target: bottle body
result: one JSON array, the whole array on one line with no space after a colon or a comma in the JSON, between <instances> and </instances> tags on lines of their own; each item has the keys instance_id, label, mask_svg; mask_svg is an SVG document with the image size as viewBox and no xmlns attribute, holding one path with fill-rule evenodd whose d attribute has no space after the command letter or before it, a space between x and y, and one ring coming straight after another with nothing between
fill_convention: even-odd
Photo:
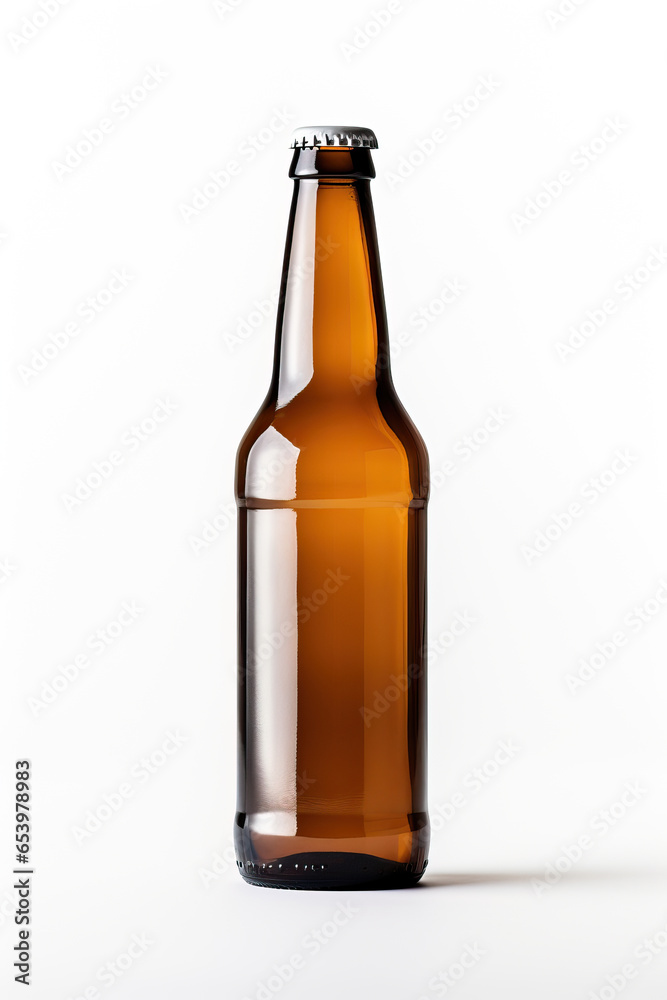
<instances>
[{"instance_id":1,"label":"bottle body","mask_svg":"<svg viewBox=\"0 0 667 1000\"><path fill-rule=\"evenodd\" d=\"M426 681L425 670L427 454L422 441L397 398L389 375L384 308L368 182L368 151L302 151L292 164L296 179L279 310L274 377L269 395L239 447L236 489L239 518L239 772L235 839L239 871L248 882L288 888L340 888L411 885L421 877L426 863L429 833L426 799Z\"/></svg>"}]
</instances>

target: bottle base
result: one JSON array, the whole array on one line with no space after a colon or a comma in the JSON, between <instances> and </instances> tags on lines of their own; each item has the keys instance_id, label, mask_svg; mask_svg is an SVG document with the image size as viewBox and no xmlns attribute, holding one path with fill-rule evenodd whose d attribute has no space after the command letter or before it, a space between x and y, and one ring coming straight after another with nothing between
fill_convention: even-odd
<instances>
[{"instance_id":1,"label":"bottle base","mask_svg":"<svg viewBox=\"0 0 667 1000\"><path fill-rule=\"evenodd\" d=\"M423 875L428 862L424 862L419 870L413 862L401 863L365 854L341 852L306 852L277 859L271 862L259 863L237 861L238 871L247 883L258 886L286 889L342 891L347 890L368 890L408 888L416 885Z\"/></svg>"}]
</instances>

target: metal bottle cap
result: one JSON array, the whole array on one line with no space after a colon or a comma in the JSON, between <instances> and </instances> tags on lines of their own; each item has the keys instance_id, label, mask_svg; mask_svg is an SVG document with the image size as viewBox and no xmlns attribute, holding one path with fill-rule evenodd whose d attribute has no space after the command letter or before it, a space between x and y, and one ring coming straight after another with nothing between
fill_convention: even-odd
<instances>
[{"instance_id":1,"label":"metal bottle cap","mask_svg":"<svg viewBox=\"0 0 667 1000\"><path fill-rule=\"evenodd\" d=\"M290 148L316 148L322 146L363 147L374 149L378 148L377 139L373 131L367 128L352 126L328 125L330 126L306 126L295 130L292 134L291 144Z\"/></svg>"}]
</instances>

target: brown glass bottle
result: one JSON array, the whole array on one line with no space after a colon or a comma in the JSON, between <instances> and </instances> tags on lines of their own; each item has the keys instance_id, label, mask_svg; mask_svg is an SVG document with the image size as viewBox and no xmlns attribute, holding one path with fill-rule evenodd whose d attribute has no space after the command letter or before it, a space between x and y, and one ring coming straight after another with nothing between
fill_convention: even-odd
<instances>
[{"instance_id":1,"label":"brown glass bottle","mask_svg":"<svg viewBox=\"0 0 667 1000\"><path fill-rule=\"evenodd\" d=\"M235 828L236 861L243 878L256 885L308 889L389 888L415 885L425 869L429 838L426 792L426 686L425 667L427 454L424 443L398 399L390 375L387 327L370 187L375 174L370 151L377 144L371 131L332 127L299 132L290 172L294 185L278 311L274 369L269 394L240 444L237 459L236 490L239 518L239 693L238 806Z\"/></svg>"}]
</instances>

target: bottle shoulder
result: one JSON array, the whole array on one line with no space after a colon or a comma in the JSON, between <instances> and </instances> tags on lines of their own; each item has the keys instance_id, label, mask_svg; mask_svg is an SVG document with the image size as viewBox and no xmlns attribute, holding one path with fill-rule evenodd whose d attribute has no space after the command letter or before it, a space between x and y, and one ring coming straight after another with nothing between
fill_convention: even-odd
<instances>
[{"instance_id":1,"label":"bottle shoulder","mask_svg":"<svg viewBox=\"0 0 667 1000\"><path fill-rule=\"evenodd\" d=\"M372 499L408 505L414 501L425 502L428 498L428 458L424 442L393 391L381 391L376 385L366 392L299 395L279 408L268 398L242 439L237 455L236 488L237 499L281 500Z\"/></svg>"}]
</instances>

